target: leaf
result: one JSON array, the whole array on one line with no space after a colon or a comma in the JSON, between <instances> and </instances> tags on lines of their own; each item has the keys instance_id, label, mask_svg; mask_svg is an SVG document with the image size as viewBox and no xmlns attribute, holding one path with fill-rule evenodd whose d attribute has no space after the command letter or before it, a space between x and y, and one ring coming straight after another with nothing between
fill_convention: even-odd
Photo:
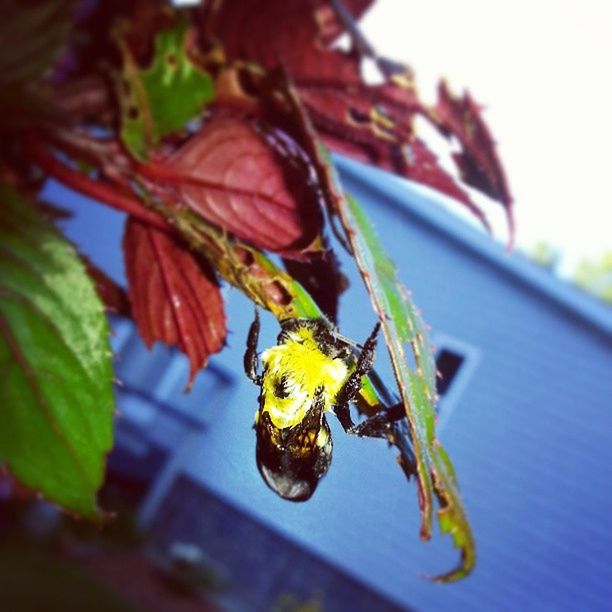
<instances>
[{"instance_id":1,"label":"leaf","mask_svg":"<svg viewBox=\"0 0 612 612\"><path fill-rule=\"evenodd\" d=\"M488 195L502 204L506 211L510 233L510 244L513 240L514 226L512 207L512 199L503 167L496 153L494 141L487 126L483 120L480 107L475 103L469 93L465 92L461 99L451 94L445 81L441 81L438 90L438 100L433 118L439 120L439 128L448 136L455 136L461 145L461 152L455 153L453 157L461 173L462 179L468 184Z\"/></svg>"},{"instance_id":2,"label":"leaf","mask_svg":"<svg viewBox=\"0 0 612 612\"><path fill-rule=\"evenodd\" d=\"M131 310L129 300L125 289L118 284L102 270L95 265L90 259L81 254L80 256L85 266L87 273L93 282L97 294L108 311L113 314L131 318Z\"/></svg>"},{"instance_id":3,"label":"leaf","mask_svg":"<svg viewBox=\"0 0 612 612\"><path fill-rule=\"evenodd\" d=\"M74 2L70 0L40 0L29 3L26 10L21 2L6 0L2 4L2 18L0 22L0 41L3 49L0 55L0 130L12 130L19 126L43 120L57 119L63 116L58 108L43 95L38 87L39 81L54 65L63 49L72 25Z\"/></svg>"},{"instance_id":4,"label":"leaf","mask_svg":"<svg viewBox=\"0 0 612 612\"><path fill-rule=\"evenodd\" d=\"M151 347L154 342L159 341L171 346L175 345L190 359L190 385L199 370L205 366L209 356L223 348L226 335L226 328L222 297L215 276L208 264L166 234L139 221L129 218L124 239L124 247L130 299L134 318L140 333L147 346Z\"/></svg>"},{"instance_id":5,"label":"leaf","mask_svg":"<svg viewBox=\"0 0 612 612\"><path fill-rule=\"evenodd\" d=\"M258 247L292 256L311 250L317 250L316 241L323 222L318 193L310 183L308 168L299 166L287 149L297 149L297 145L285 134L262 133L263 127L245 118L233 116L218 116L208 123L156 171L147 171L147 178L176 185L180 199L209 222ZM280 150L281 143L287 148Z\"/></svg>"},{"instance_id":6,"label":"leaf","mask_svg":"<svg viewBox=\"0 0 612 612\"><path fill-rule=\"evenodd\" d=\"M381 320L395 375L408 420L416 465L416 475L422 519L421 538L431 538L433 494L437 497L441 507L438 511L438 519L442 531L451 534L455 545L461 550L461 562L455 569L432 579L442 582L454 581L466 576L473 568L475 560L475 547L469 524L461 502L451 463L435 435L435 364L423 321L411 300L408 292L398 280L395 266L388 258L367 217L357 202L350 196L339 201L337 206L341 221L354 252L356 261L369 293L373 305ZM414 355L415 367L410 366L407 356L407 349Z\"/></svg>"},{"instance_id":7,"label":"leaf","mask_svg":"<svg viewBox=\"0 0 612 612\"><path fill-rule=\"evenodd\" d=\"M181 21L172 28L161 32L156 36L154 57L150 66L144 69L139 69L126 44L122 45L124 60L124 74L117 87L122 109L121 138L131 153L141 160L147 158L150 150L159 144L164 136L184 129L186 124L200 113L206 104L214 98L214 85L211 76L200 68L190 59L187 49L189 38L187 22Z\"/></svg>"},{"instance_id":8,"label":"leaf","mask_svg":"<svg viewBox=\"0 0 612 612\"><path fill-rule=\"evenodd\" d=\"M283 263L287 271L294 279L298 281L313 298L324 314L333 322L337 322L338 296L348 287L348 280L340 270L338 261L334 252L329 249L304 261L285 259Z\"/></svg>"},{"instance_id":9,"label":"leaf","mask_svg":"<svg viewBox=\"0 0 612 612\"><path fill-rule=\"evenodd\" d=\"M282 64L295 84L301 100L323 140L331 149L372 164L428 186L459 201L475 214L489 232L490 226L484 214L469 195L439 163L436 157L415 133L414 118L417 114L435 123L434 114L420 102L410 69L395 64L384 76L384 82L379 85L367 85L361 77L363 55L376 56L370 46L360 37L360 44L349 51L331 48L331 44L346 27L331 8L336 8L336 2L306 3L286 2L282 0L223 0L206 12L202 28L207 34L223 41L224 49L229 58L260 62L268 70ZM357 17L367 8L369 2L342 3Z\"/></svg>"},{"instance_id":10,"label":"leaf","mask_svg":"<svg viewBox=\"0 0 612 612\"><path fill-rule=\"evenodd\" d=\"M66 39L72 24L72 12L75 3L71 0L41 0L30 2L25 11L23 4L17 1L5 0L2 4L2 19L0 23L0 38L3 48L0 57L0 78L4 84L25 85L41 77L56 61Z\"/></svg>"},{"instance_id":11,"label":"leaf","mask_svg":"<svg viewBox=\"0 0 612 612\"><path fill-rule=\"evenodd\" d=\"M108 341L109 331L102 306L76 252L33 207L8 188L0 187L2 210L0 222L0 359L3 374L0 381L0 460L5 461L14 475L26 485L67 509L88 516L99 516L95 494L103 480L106 454L112 446L113 397L111 353Z\"/></svg>"}]
</instances>

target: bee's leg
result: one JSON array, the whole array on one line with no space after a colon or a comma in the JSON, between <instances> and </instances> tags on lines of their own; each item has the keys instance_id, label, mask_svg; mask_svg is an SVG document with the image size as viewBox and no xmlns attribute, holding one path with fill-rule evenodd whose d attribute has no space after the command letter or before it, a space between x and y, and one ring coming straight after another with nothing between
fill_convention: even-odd
<instances>
[{"instance_id":1,"label":"bee's leg","mask_svg":"<svg viewBox=\"0 0 612 612\"><path fill-rule=\"evenodd\" d=\"M406 417L406 413L402 402L382 410L366 420L350 428L347 433L361 437L371 437L388 438L393 429L394 423Z\"/></svg>"},{"instance_id":2,"label":"bee's leg","mask_svg":"<svg viewBox=\"0 0 612 612\"><path fill-rule=\"evenodd\" d=\"M247 348L244 355L244 367L246 375L257 385L262 385L262 376L258 374L259 362L257 351L257 347L260 328L260 324L258 310L255 308L255 318L249 329L247 340Z\"/></svg>"},{"instance_id":3,"label":"bee's leg","mask_svg":"<svg viewBox=\"0 0 612 612\"><path fill-rule=\"evenodd\" d=\"M353 428L353 423L350 415L349 404L354 401L361 387L361 378L369 372L373 364L375 353L377 339L376 338L381 324L377 322L372 332L364 344L355 368L348 378L345 383L336 396L334 411L343 428L347 431Z\"/></svg>"}]
</instances>

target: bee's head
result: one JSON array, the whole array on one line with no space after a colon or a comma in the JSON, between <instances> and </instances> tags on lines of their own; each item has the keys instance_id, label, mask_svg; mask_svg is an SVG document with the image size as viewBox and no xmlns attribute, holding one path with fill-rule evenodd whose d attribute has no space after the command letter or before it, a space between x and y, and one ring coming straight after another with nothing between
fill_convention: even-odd
<instances>
[{"instance_id":1,"label":"bee's head","mask_svg":"<svg viewBox=\"0 0 612 612\"><path fill-rule=\"evenodd\" d=\"M263 412L255 427L257 436L256 453L257 466L266 484L281 497L293 501L305 501L311 497L317 486L319 481L326 472L331 462L332 448L332 438L327 422L323 417L313 426L306 420L293 427L281 429L274 426L267 412Z\"/></svg>"}]
</instances>

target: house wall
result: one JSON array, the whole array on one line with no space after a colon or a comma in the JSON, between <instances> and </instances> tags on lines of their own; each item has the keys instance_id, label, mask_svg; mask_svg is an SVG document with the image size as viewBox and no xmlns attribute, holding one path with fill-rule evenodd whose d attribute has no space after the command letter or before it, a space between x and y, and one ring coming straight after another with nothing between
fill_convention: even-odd
<instances>
[{"instance_id":1,"label":"house wall","mask_svg":"<svg viewBox=\"0 0 612 612\"><path fill-rule=\"evenodd\" d=\"M421 609L605 609L612 599L612 496L610 489L612 411L612 343L609 329L601 326L604 311L581 295L559 300L569 289L542 290L550 281L541 270L522 273L525 265L443 211L436 211L437 204L411 188L376 184L378 174L345 165L342 179L365 207L440 345L462 348L468 356L453 391L442 403L440 439L453 459L478 546L478 565L472 577L453 586L432 585L419 576L446 571L457 557L447 538L436 537L428 544L418 541L418 516L414 483L407 484L384 441L348 438L333 421L334 447L333 466L310 502L296 505L279 499L263 485L255 465L252 419L257 403L257 390L241 373L244 343L253 308L236 290L225 290L230 328L229 347L211 361L233 379L222 406L196 386L188 400L180 396L186 380L185 360L175 359L174 378L157 391L159 401L188 403L192 411L201 408L202 432L187 436L174 460L168 463L142 514L150 520L176 478L185 475L281 533L398 602ZM343 269L353 286L341 301L340 328L347 337L365 339L375 320L351 262L343 255ZM122 275L120 260L92 242L95 251L117 277ZM278 327L264 312L261 348L273 343ZM104 211L111 219L105 245L118 242L116 216ZM385 353L380 349L377 366L387 380L391 380ZM89 231L85 225L70 231L84 243ZM587 316L594 308L597 324ZM100 219L93 224L99 236Z\"/></svg>"}]
</instances>

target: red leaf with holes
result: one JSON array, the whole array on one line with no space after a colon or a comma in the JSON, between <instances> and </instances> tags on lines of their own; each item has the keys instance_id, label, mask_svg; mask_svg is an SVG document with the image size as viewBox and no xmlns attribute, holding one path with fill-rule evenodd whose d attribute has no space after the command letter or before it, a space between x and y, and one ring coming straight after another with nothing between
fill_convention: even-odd
<instances>
[{"instance_id":1,"label":"red leaf with holes","mask_svg":"<svg viewBox=\"0 0 612 612\"><path fill-rule=\"evenodd\" d=\"M332 149L386 169L433 188L461 202L479 218L485 227L489 228L485 216L451 174L445 171L423 141L416 137L413 122L416 113L432 121L432 113L420 103L409 69L386 75L383 84L372 86L365 84L361 75L362 52L356 48L346 52L329 46L344 30L344 25L333 10L331 2L291 0L222 0L204 14L202 29L205 34L223 41L224 49L230 59L244 59L258 62L270 70L281 63L293 80L302 102L320 135ZM357 0L343 3L356 19L370 3Z\"/></svg>"},{"instance_id":2,"label":"red leaf with holes","mask_svg":"<svg viewBox=\"0 0 612 612\"><path fill-rule=\"evenodd\" d=\"M157 341L179 348L190 360L190 385L199 370L206 365L208 357L223 347L226 335L226 325L222 297L214 274L208 264L165 233L130 217L127 224L123 243L132 312L142 338L149 347Z\"/></svg>"},{"instance_id":3,"label":"red leaf with holes","mask_svg":"<svg viewBox=\"0 0 612 612\"><path fill-rule=\"evenodd\" d=\"M165 163L160 180L174 183L182 201L209 221L257 247L296 257L309 251L322 228L323 220L318 190L312 182L311 171L304 154L295 142L285 133L267 128L265 124L236 116L218 116L209 122Z\"/></svg>"},{"instance_id":4,"label":"red leaf with holes","mask_svg":"<svg viewBox=\"0 0 612 612\"><path fill-rule=\"evenodd\" d=\"M495 150L495 143L481 115L481 109L466 91L462 98L453 96L443 80L439 85L436 111L440 129L448 136L454 136L461 144L461 151L453 155L462 177L466 183L485 193L502 204L506 210L511 233L513 232L512 200L504 170Z\"/></svg>"}]
</instances>

